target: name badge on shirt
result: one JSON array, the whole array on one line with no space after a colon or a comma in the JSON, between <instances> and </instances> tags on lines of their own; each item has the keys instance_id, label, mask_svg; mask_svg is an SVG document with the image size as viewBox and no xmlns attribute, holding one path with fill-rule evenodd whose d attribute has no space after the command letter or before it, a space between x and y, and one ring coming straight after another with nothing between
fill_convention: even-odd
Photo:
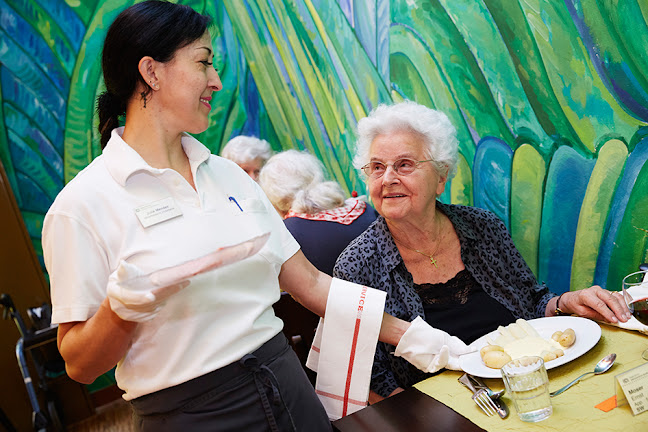
<instances>
[{"instance_id":1,"label":"name badge on shirt","mask_svg":"<svg viewBox=\"0 0 648 432\"><path fill-rule=\"evenodd\" d=\"M168 197L136 208L135 212L141 224L145 228L176 217L183 214L176 204L172 197Z\"/></svg>"}]
</instances>

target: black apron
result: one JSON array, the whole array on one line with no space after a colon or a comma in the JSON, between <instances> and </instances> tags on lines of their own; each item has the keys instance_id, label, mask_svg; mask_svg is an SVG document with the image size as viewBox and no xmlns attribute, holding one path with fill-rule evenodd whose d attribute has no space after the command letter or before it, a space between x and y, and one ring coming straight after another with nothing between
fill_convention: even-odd
<instances>
[{"instance_id":1,"label":"black apron","mask_svg":"<svg viewBox=\"0 0 648 432\"><path fill-rule=\"evenodd\" d=\"M245 356L240 360L210 373L175 386L131 400L136 428L143 432L185 431L189 432L210 431L332 431L331 424L295 353L290 347L283 333L279 333L254 352Z\"/></svg>"}]
</instances>

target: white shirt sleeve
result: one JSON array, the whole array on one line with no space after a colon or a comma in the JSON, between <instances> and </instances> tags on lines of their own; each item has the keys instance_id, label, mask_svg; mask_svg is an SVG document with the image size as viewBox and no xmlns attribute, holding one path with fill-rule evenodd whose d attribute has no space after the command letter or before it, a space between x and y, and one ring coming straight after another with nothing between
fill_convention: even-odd
<instances>
[{"instance_id":1,"label":"white shirt sleeve","mask_svg":"<svg viewBox=\"0 0 648 432\"><path fill-rule=\"evenodd\" d=\"M110 272L106 254L97 238L93 234L84 224L73 216L63 213L50 212L45 219L43 230L43 249L45 264L50 277L52 308L52 323L58 323L80 321L85 321L95 314L106 295L106 287Z\"/></svg>"}]
</instances>

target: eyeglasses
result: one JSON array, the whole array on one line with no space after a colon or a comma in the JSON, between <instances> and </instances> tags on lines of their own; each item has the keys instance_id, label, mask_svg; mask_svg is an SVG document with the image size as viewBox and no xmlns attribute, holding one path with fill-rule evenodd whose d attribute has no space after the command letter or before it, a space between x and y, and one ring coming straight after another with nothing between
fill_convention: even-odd
<instances>
[{"instance_id":1,"label":"eyeglasses","mask_svg":"<svg viewBox=\"0 0 648 432\"><path fill-rule=\"evenodd\" d=\"M397 175L408 175L413 173L418 168L421 163L434 161L434 159L418 161L406 158L396 160L393 164L388 164L378 161L373 161L368 163L361 168L367 177L375 178L379 178L383 176L389 166L392 166Z\"/></svg>"}]
</instances>

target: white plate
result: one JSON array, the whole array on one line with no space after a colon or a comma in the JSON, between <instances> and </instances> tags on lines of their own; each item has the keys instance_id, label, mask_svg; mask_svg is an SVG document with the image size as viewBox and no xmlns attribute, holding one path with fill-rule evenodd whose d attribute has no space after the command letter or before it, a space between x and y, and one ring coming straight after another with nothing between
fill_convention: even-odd
<instances>
[{"instance_id":1,"label":"white plate","mask_svg":"<svg viewBox=\"0 0 648 432\"><path fill-rule=\"evenodd\" d=\"M580 317L562 316L548 317L535 319L527 321L543 338L550 339L552 334L556 331L563 331L568 328L572 328L576 335L576 342L570 347L564 350L565 355L546 363L546 368L551 369L569 362L584 354L597 344L601 336L601 327L594 321ZM459 360L461 368L469 374L484 378L501 378L500 370L489 368L483 364L478 350L487 344L487 337L493 340L500 335L497 329L474 341L470 346L476 348L476 352L461 356Z\"/></svg>"}]
</instances>

